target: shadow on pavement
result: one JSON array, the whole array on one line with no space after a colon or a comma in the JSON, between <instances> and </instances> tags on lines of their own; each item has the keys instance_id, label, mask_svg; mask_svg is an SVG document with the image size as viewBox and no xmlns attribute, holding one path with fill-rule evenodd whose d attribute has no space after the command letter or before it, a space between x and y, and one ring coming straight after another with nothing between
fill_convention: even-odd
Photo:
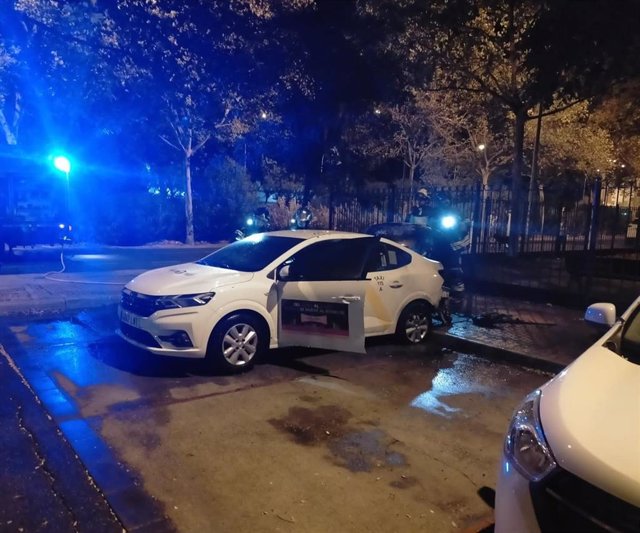
<instances>
[{"instance_id":1,"label":"shadow on pavement","mask_svg":"<svg viewBox=\"0 0 640 533\"><path fill-rule=\"evenodd\" d=\"M91 356L109 366L138 376L151 377L186 377L204 375L208 374L203 361L184 358L164 357L151 354L141 349L131 346L114 334L88 346L88 350Z\"/></svg>"}]
</instances>

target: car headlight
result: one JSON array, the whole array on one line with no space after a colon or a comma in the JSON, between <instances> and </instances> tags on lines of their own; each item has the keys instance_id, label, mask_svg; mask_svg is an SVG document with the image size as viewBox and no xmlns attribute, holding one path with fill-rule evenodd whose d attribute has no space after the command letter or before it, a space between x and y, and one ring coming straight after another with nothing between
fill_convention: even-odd
<instances>
[{"instance_id":1,"label":"car headlight","mask_svg":"<svg viewBox=\"0 0 640 533\"><path fill-rule=\"evenodd\" d=\"M539 411L540 391L537 390L525 398L523 402L514 413L504 444L506 454L512 461L520 472L528 479L535 482L539 481L556 468L557 464L550 450L545 438L540 421Z\"/></svg>"},{"instance_id":2,"label":"car headlight","mask_svg":"<svg viewBox=\"0 0 640 533\"><path fill-rule=\"evenodd\" d=\"M209 292L205 293L157 297L155 303L156 310L172 309L188 307L201 306L206 304L215 296L215 292Z\"/></svg>"}]
</instances>

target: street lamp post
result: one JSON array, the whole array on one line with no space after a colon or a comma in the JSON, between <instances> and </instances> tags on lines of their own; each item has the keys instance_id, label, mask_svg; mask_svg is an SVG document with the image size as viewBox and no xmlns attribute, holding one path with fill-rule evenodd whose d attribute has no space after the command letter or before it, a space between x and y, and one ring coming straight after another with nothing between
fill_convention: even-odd
<instances>
[{"instance_id":1,"label":"street lamp post","mask_svg":"<svg viewBox=\"0 0 640 533\"><path fill-rule=\"evenodd\" d=\"M69 224L70 210L70 182L71 162L68 157L61 155L53 157L53 166L59 171L65 174L66 206L66 224Z\"/></svg>"}]
</instances>

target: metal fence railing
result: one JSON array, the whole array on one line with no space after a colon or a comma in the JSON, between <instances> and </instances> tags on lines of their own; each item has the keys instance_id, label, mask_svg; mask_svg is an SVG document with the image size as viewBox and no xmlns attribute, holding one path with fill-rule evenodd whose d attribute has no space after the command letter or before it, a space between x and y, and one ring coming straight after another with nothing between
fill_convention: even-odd
<instances>
[{"instance_id":1,"label":"metal fence railing","mask_svg":"<svg viewBox=\"0 0 640 533\"><path fill-rule=\"evenodd\" d=\"M481 282L499 281L545 291L551 296L561 294L580 303L596 295L627 305L640 291L640 232L637 224L640 207L640 191L631 186L602 186L597 179L591 187L571 196L562 190L538 188L529 206L524 205L522 223L512 220L511 190L508 186L494 187L473 186L443 189L460 215L470 221L473 233L472 246L465 252L466 274ZM413 203L408 191L393 187L382 189L348 192L333 195L329 202L329 228L351 231L362 231L372 224L405 221ZM518 234L518 254L507 254L510 237L514 231ZM520 197L526 202L528 191L522 190ZM508 256L518 255L519 259L504 259Z\"/></svg>"},{"instance_id":2,"label":"metal fence railing","mask_svg":"<svg viewBox=\"0 0 640 533\"><path fill-rule=\"evenodd\" d=\"M510 235L514 231L519 234L520 253L536 253L586 250L594 247L598 250L625 249L636 246L636 214L640 206L640 191L635 191L632 186L612 188L606 187L599 189L597 203L593 187L578 199L567 198L563 192L545 191L540 187L528 208L523 209L524 217L520 225L513 220L511 214L511 189L505 186L497 187L468 186L468 187L444 188L434 192L444 192L451 201L451 206L472 223L475 234L474 245L468 252L474 254L496 253L504 252ZM413 204L407 191L396 187L349 192L344 191L329 198L329 228L350 231L362 231L371 225L386 222L400 222L405 220ZM527 192L523 190L521 196L526 202Z\"/></svg>"}]
</instances>

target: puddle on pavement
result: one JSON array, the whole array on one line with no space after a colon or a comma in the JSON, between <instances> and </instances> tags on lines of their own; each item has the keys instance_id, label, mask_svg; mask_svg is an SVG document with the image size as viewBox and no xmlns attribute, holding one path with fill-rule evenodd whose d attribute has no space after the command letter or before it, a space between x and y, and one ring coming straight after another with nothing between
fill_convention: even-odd
<instances>
[{"instance_id":1,"label":"puddle on pavement","mask_svg":"<svg viewBox=\"0 0 640 533\"><path fill-rule=\"evenodd\" d=\"M323 405L313 409L296 406L290 408L288 414L280 419L272 419L268 422L280 431L292 437L297 444L308 446L326 444L330 452L333 463L354 472L369 472L376 468L387 467L408 466L405 455L392 449L399 441L390 437L382 429L359 430L347 424L353 415L347 410L337 405Z\"/></svg>"},{"instance_id":2,"label":"puddle on pavement","mask_svg":"<svg viewBox=\"0 0 640 533\"><path fill-rule=\"evenodd\" d=\"M314 409L295 406L290 408L288 415L280 419L272 419L268 422L279 430L290 435L296 443L303 445L313 445L324 442L344 434L347 430L346 424L352 416L350 412L342 407L333 405L324 405Z\"/></svg>"},{"instance_id":3,"label":"puddle on pavement","mask_svg":"<svg viewBox=\"0 0 640 533\"><path fill-rule=\"evenodd\" d=\"M87 343L95 340L96 334L84 325L73 319L61 320L37 322L33 322L27 325L12 326L10 329L21 343L30 344L36 343L50 346L62 344Z\"/></svg>"},{"instance_id":4,"label":"puddle on pavement","mask_svg":"<svg viewBox=\"0 0 640 533\"><path fill-rule=\"evenodd\" d=\"M353 472L369 472L376 468L407 466L407 461L404 455L390 448L399 441L390 437L380 428L367 431L353 431L329 442L329 449L332 453L336 464L348 469Z\"/></svg>"},{"instance_id":5,"label":"puddle on pavement","mask_svg":"<svg viewBox=\"0 0 640 533\"><path fill-rule=\"evenodd\" d=\"M52 377L59 387L63 391L76 402L84 417L90 417L98 415L102 415L111 410L116 406L138 400L140 396L138 392L127 387L115 385L97 385L81 387L70 378L64 374L56 371L52 373Z\"/></svg>"},{"instance_id":6,"label":"puddle on pavement","mask_svg":"<svg viewBox=\"0 0 640 533\"><path fill-rule=\"evenodd\" d=\"M447 398L453 399L462 395L479 395L488 396L496 393L497 389L502 386L496 373L489 364L471 356L461 355L453 363L452 367L440 369L432 381L431 389L418 395L410 402L411 406L445 418L449 418L456 414L465 415L464 410L447 402Z\"/></svg>"}]
</instances>

